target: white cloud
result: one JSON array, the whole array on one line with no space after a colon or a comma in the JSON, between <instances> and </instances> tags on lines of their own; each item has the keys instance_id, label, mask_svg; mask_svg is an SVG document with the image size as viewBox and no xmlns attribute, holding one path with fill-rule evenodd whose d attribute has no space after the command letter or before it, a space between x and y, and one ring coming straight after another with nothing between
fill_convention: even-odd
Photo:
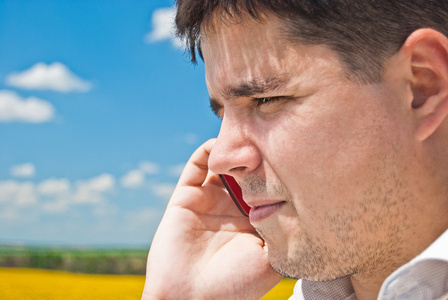
<instances>
[{"instance_id":1,"label":"white cloud","mask_svg":"<svg viewBox=\"0 0 448 300\"><path fill-rule=\"evenodd\" d=\"M6 90L0 90L0 122L12 122L16 121L20 122L39 123L50 121L54 117L55 111L54 107L48 102L35 97L31 97L24 99L14 92Z\"/></svg>"},{"instance_id":2,"label":"white cloud","mask_svg":"<svg viewBox=\"0 0 448 300\"><path fill-rule=\"evenodd\" d=\"M154 11L152 17L152 24L153 30L145 36L145 41L148 43L152 43L167 40L171 40L173 45L179 48L185 48L185 42L182 41L175 36L175 26L174 21L176 13L176 9L174 6L170 8L161 8Z\"/></svg>"},{"instance_id":3,"label":"white cloud","mask_svg":"<svg viewBox=\"0 0 448 300\"><path fill-rule=\"evenodd\" d=\"M79 181L77 184L77 189L73 197L73 202L79 204L85 204L89 203L91 204L100 203L104 203L104 194L113 190L115 184L115 180L113 176L109 174L102 174L98 176L85 181Z\"/></svg>"},{"instance_id":4,"label":"white cloud","mask_svg":"<svg viewBox=\"0 0 448 300\"><path fill-rule=\"evenodd\" d=\"M34 184L30 182L23 182L23 183L11 180L7 180L9 181L4 181L0 182L0 203L8 203L14 206L20 206L24 207L32 205L36 203L37 201Z\"/></svg>"},{"instance_id":5,"label":"white cloud","mask_svg":"<svg viewBox=\"0 0 448 300\"><path fill-rule=\"evenodd\" d=\"M63 178L53 178L47 179L37 184L30 182L21 182L14 180L0 181L0 212L7 211L11 213L0 213L0 220L14 219L13 216L27 216L31 211L38 215L43 213L46 214L62 214L73 211L74 206L90 206L93 214L102 214L113 211L113 206L107 201L111 191L113 191L115 184L115 180L113 176L109 174L101 174L101 175L85 180L78 181L74 184L67 179Z\"/></svg>"},{"instance_id":6,"label":"white cloud","mask_svg":"<svg viewBox=\"0 0 448 300\"><path fill-rule=\"evenodd\" d=\"M126 188L137 188L143 185L145 179L145 175L143 171L139 170L132 170L127 173L121 178L121 185Z\"/></svg>"},{"instance_id":7,"label":"white cloud","mask_svg":"<svg viewBox=\"0 0 448 300\"><path fill-rule=\"evenodd\" d=\"M152 184L151 187L151 191L156 195L167 200L169 200L176 186L175 184L169 183L160 183L156 184Z\"/></svg>"},{"instance_id":8,"label":"white cloud","mask_svg":"<svg viewBox=\"0 0 448 300\"><path fill-rule=\"evenodd\" d=\"M64 64L57 62L47 65L41 62L36 64L29 69L21 72L16 72L7 76L6 83L11 86L21 88L32 90L51 90L59 92L71 92L75 91L80 92L88 92L92 87L91 83L80 78L67 68Z\"/></svg>"},{"instance_id":9,"label":"white cloud","mask_svg":"<svg viewBox=\"0 0 448 300\"><path fill-rule=\"evenodd\" d=\"M140 163L138 168L129 171L122 177L120 181L122 186L126 188L131 188L133 189L141 187L144 184L146 175L154 175L159 173L160 168L158 164L148 161L144 161Z\"/></svg>"},{"instance_id":10,"label":"white cloud","mask_svg":"<svg viewBox=\"0 0 448 300\"><path fill-rule=\"evenodd\" d=\"M14 181L10 180L6 181L0 182L0 203L8 202L12 202L12 199L15 195L17 191L18 187L18 183Z\"/></svg>"},{"instance_id":11,"label":"white cloud","mask_svg":"<svg viewBox=\"0 0 448 300\"><path fill-rule=\"evenodd\" d=\"M168 174L171 176L176 177L180 177L181 174L186 164L184 163L182 164L180 164L172 166L168 169Z\"/></svg>"},{"instance_id":12,"label":"white cloud","mask_svg":"<svg viewBox=\"0 0 448 300\"><path fill-rule=\"evenodd\" d=\"M90 190L94 192L107 192L112 190L115 184L115 180L113 176L109 174L105 173L102 174L96 177L94 177L86 181L82 181L78 182L78 188L80 188Z\"/></svg>"},{"instance_id":13,"label":"white cloud","mask_svg":"<svg viewBox=\"0 0 448 300\"><path fill-rule=\"evenodd\" d=\"M45 195L61 195L69 193L70 189L70 183L68 179L57 179L51 178L53 179L48 179L42 182L37 186L37 190L40 194Z\"/></svg>"},{"instance_id":14,"label":"white cloud","mask_svg":"<svg viewBox=\"0 0 448 300\"><path fill-rule=\"evenodd\" d=\"M10 172L11 176L16 177L29 178L34 176L36 172L35 166L31 163L24 163L26 164L22 164L14 166L10 169Z\"/></svg>"},{"instance_id":15,"label":"white cloud","mask_svg":"<svg viewBox=\"0 0 448 300\"><path fill-rule=\"evenodd\" d=\"M139 169L146 174L151 175L158 174L160 168L158 164L152 162L144 161L139 164Z\"/></svg>"},{"instance_id":16,"label":"white cloud","mask_svg":"<svg viewBox=\"0 0 448 300\"><path fill-rule=\"evenodd\" d=\"M37 191L40 196L47 196L50 201L42 202L42 210L47 213L54 214L58 214L65 213L69 208L71 203L74 202L74 194L71 188L71 184L69 180L64 178L59 179L55 178L51 178L41 182L41 183L37 185Z\"/></svg>"}]
</instances>

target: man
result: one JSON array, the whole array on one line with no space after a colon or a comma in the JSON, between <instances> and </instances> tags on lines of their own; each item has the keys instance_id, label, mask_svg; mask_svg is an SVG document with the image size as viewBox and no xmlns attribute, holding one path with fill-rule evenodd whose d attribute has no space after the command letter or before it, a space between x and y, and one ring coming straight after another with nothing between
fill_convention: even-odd
<instances>
[{"instance_id":1,"label":"man","mask_svg":"<svg viewBox=\"0 0 448 300\"><path fill-rule=\"evenodd\" d=\"M283 275L300 278L291 299L448 299L448 70L448 5L444 1L388 0L298 0L294 1L256 0L178 0L177 27L180 35L187 38L194 62L196 48L204 60L212 110L223 120L218 138L208 141L193 154L180 179L155 237L149 254L144 299L259 299L279 282ZM240 185L246 202L251 208L249 218L242 216L224 189L218 174L232 175Z\"/></svg>"}]
</instances>

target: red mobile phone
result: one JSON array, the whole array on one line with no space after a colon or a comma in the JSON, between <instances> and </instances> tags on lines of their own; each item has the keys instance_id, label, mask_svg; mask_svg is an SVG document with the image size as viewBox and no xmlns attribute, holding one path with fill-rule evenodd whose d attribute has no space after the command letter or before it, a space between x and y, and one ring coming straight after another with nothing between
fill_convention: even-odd
<instances>
[{"instance_id":1,"label":"red mobile phone","mask_svg":"<svg viewBox=\"0 0 448 300\"><path fill-rule=\"evenodd\" d=\"M219 175L223 183L231 197L234 202L243 215L247 217L249 214L250 208L243 199L242 195L242 191L240 187L236 181L233 177L228 175L221 174Z\"/></svg>"}]
</instances>

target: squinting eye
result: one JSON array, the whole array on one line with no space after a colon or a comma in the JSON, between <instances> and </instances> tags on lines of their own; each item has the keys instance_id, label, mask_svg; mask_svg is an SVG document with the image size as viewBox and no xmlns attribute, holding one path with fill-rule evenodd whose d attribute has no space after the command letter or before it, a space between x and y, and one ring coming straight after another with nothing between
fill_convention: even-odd
<instances>
[{"instance_id":1,"label":"squinting eye","mask_svg":"<svg viewBox=\"0 0 448 300\"><path fill-rule=\"evenodd\" d=\"M262 97L264 98L260 98L256 99L258 105L261 105L274 102L278 100L282 99L282 97Z\"/></svg>"}]
</instances>

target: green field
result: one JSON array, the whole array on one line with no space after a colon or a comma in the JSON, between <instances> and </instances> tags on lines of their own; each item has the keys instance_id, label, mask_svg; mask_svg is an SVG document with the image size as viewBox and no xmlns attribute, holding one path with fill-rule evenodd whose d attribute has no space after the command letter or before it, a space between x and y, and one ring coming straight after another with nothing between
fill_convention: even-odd
<instances>
[{"instance_id":1,"label":"green field","mask_svg":"<svg viewBox=\"0 0 448 300\"><path fill-rule=\"evenodd\" d=\"M0 246L0 267L29 268L34 268L58 270L67 271L76 273L97 274L115 274L144 275L146 265L147 249L106 249L72 248L25 247L15 246Z\"/></svg>"}]
</instances>

